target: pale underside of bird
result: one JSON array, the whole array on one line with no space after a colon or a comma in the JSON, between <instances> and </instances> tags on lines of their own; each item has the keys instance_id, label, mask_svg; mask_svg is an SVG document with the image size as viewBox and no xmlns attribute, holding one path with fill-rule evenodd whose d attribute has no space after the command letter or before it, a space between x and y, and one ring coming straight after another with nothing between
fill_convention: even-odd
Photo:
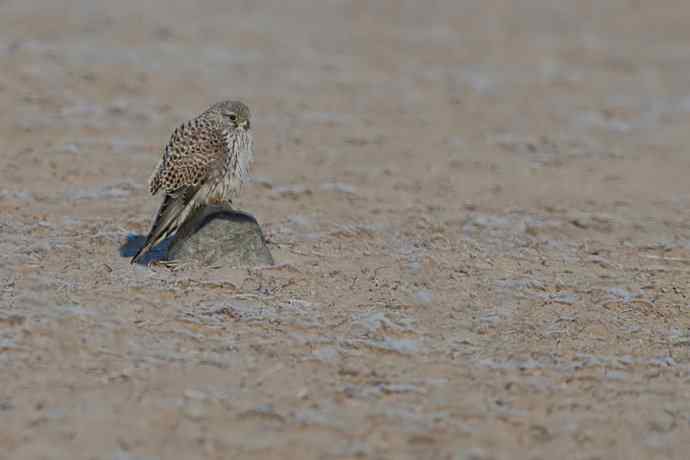
<instances>
[{"instance_id":1,"label":"pale underside of bird","mask_svg":"<svg viewBox=\"0 0 690 460\"><path fill-rule=\"evenodd\" d=\"M149 250L173 234L182 224L194 209L209 204L232 204L232 200L238 195L242 184L248 176L248 170L253 157L253 142L251 130L249 108L240 101L224 101L213 105L200 115L175 129L165 149L162 157L149 180L149 191L154 195L161 190L165 195L145 242L132 259L132 263L139 261Z\"/></svg>"}]
</instances>

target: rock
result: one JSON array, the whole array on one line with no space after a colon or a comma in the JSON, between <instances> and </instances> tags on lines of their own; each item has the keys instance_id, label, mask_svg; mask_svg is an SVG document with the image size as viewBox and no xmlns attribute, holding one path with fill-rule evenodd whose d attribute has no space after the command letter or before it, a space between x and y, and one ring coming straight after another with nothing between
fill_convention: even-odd
<instances>
[{"instance_id":1,"label":"rock","mask_svg":"<svg viewBox=\"0 0 690 460\"><path fill-rule=\"evenodd\" d=\"M255 218L249 214L235 210L225 205L213 205L202 208L190 216L173 238L168 249L167 259L179 261L195 261L207 265L243 266L270 265L274 263L273 258L268 248L261 229Z\"/></svg>"}]
</instances>

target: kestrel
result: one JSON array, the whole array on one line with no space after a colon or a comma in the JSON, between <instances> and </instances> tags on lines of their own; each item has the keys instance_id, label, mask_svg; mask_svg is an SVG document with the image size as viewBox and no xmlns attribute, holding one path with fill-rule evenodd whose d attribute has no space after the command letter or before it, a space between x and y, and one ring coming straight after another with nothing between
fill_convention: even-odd
<instances>
[{"instance_id":1,"label":"kestrel","mask_svg":"<svg viewBox=\"0 0 690 460\"><path fill-rule=\"evenodd\" d=\"M238 195L241 186L248 176L248 169L253 158L253 140L250 128L250 111L246 105L238 101L223 101L212 106L198 116L175 129L154 172L149 180L149 190L153 196L162 189L165 195L145 243L132 259L132 263L136 262L150 249L174 233L195 208L209 204L230 203Z\"/></svg>"}]
</instances>

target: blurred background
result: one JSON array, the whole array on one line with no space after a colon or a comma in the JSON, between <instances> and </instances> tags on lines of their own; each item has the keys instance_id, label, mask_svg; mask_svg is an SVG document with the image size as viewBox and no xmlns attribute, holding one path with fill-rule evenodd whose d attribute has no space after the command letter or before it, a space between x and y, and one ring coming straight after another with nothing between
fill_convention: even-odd
<instances>
[{"instance_id":1,"label":"blurred background","mask_svg":"<svg viewBox=\"0 0 690 460\"><path fill-rule=\"evenodd\" d=\"M28 146L55 149L61 154L50 159L54 164L71 163L70 148L106 164L118 164L108 175L142 184L173 127L221 98L244 98L255 111L259 155L256 173L287 180L298 176L328 178L349 174L366 181L390 172L390 186L403 177L448 186L468 200L482 199L456 182L470 162L486 162L486 151L509 151L538 167L571 157L644 156L641 160L656 163L684 137L690 104L685 75L688 14L679 2L666 1L647 7L631 0L578 2L528 1L432 1L423 6L407 1L231 2L209 0L198 2L3 1L2 6L2 104L7 107L2 116L4 150L17 152ZM534 192L520 191L510 183L533 175L518 167L503 184L507 201L523 206L520 196L526 192L548 201L554 192L547 182ZM9 182L44 178L51 187L68 187L65 177L49 177L50 167L4 176ZM557 190L568 185L572 194L585 199L595 186L566 175L554 183ZM48 161L45 154L3 155L7 173L17 161ZM654 198L668 197L666 176L673 168L658 177L662 190ZM93 170L78 171L79 180L102 178ZM472 174L488 186L493 177ZM649 189L633 198L649 200Z\"/></svg>"},{"instance_id":2,"label":"blurred background","mask_svg":"<svg viewBox=\"0 0 690 460\"><path fill-rule=\"evenodd\" d=\"M282 181L336 178L348 174L350 181L395 180L413 179L473 201L484 199L459 183L458 174L487 161L487 154L497 151L514 153L503 162L511 177L497 181L486 171L463 178L483 187L500 186L506 193L500 201L521 206L536 198L547 202L566 185L572 198L587 199L600 194L596 184L567 173L531 191L520 190L519 180L533 181L534 169L573 157L601 159L617 155L656 165L684 138L690 104L686 81L687 9L677 2L663 0L652 7L630 0L578 2L540 1L432 1L423 6L409 1L231 2L209 0L197 2L2 1L2 105L3 145L3 168L6 184L43 178L52 190L70 186L72 181L110 181L123 178L142 184L173 127L223 97L246 99L255 112L259 163L254 173ZM651 200L669 198L670 174L679 181L685 172L659 166L644 169L645 181L660 180L657 192L646 190L611 190L611 199ZM58 168L76 158L99 159L89 167L81 161L71 180L63 170L53 176L49 167L10 171L29 161L53 162ZM105 177L96 169L107 165L111 168ZM642 175L629 171L639 184ZM46 147L57 154L48 159ZM527 163L509 163L518 157Z\"/></svg>"},{"instance_id":3,"label":"blurred background","mask_svg":"<svg viewBox=\"0 0 690 460\"><path fill-rule=\"evenodd\" d=\"M433 458L446 459L555 458L686 458L690 417L690 323L688 305L690 129L690 5L680 0L502 0L356 1L0 0L0 458ZM219 100L239 98L251 106L257 150L252 182L241 197L240 207L258 216L280 269L171 272L132 266L116 250L130 232L146 232L160 199L148 195L145 184L174 128Z\"/></svg>"}]
</instances>

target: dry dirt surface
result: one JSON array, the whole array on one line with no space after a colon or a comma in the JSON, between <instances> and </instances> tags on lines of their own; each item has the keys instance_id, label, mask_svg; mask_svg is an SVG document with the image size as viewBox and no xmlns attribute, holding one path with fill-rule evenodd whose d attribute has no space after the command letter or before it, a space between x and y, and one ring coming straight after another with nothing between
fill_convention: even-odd
<instances>
[{"instance_id":1,"label":"dry dirt surface","mask_svg":"<svg viewBox=\"0 0 690 460\"><path fill-rule=\"evenodd\" d=\"M0 0L0 459L492 459L685 459L690 449L690 46L690 3L681 1L588 0L288 1L57 1ZM149 196L145 184L174 126L225 97L240 98L253 107L257 154L252 183L244 190L240 207L255 214L265 229L278 265L253 269L133 266L118 251L128 235L146 232L160 199Z\"/></svg>"}]
</instances>

